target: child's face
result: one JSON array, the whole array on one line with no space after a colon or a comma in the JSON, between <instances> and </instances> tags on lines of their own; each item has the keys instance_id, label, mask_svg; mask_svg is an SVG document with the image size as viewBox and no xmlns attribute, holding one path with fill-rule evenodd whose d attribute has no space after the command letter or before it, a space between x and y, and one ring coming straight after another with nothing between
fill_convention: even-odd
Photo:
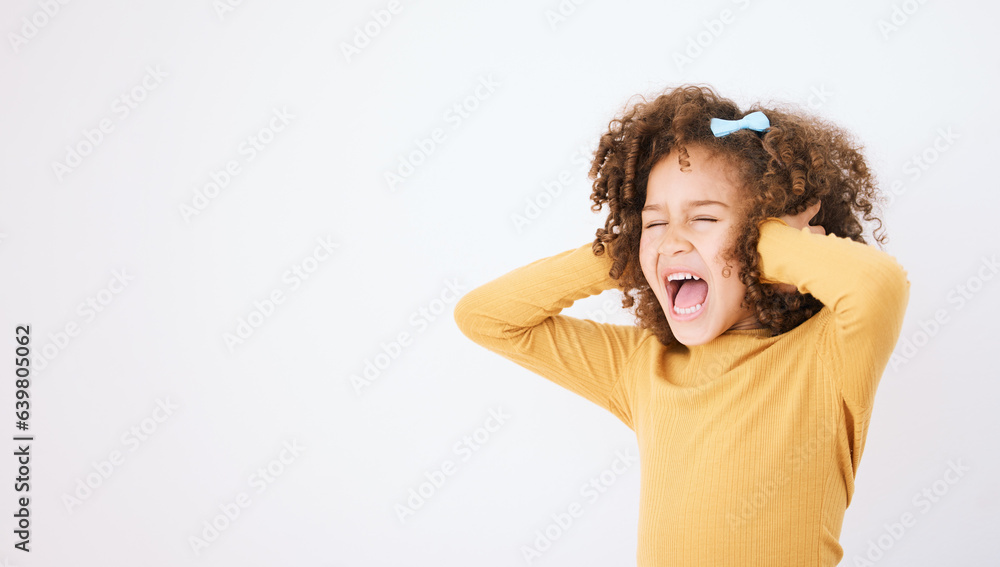
<instances>
[{"instance_id":1,"label":"child's face","mask_svg":"<svg viewBox=\"0 0 1000 567\"><path fill-rule=\"evenodd\" d=\"M640 244L640 263L645 277L667 316L672 333L680 343L690 346L705 344L729 329L762 328L751 311L740 306L747 287L737 278L741 266L730 264L723 277L725 264L720 255L730 247L730 236L738 221L739 190L727 176L722 161L709 160L710 154L703 146L688 146L690 167L688 171L681 172L676 149L656 164L650 172L642 218L642 230ZM699 277L702 281L688 280L668 282L667 273L679 270ZM691 313L683 314L674 310L675 298L679 308L686 305ZM696 203L697 201L717 201L723 204Z\"/></svg>"}]
</instances>

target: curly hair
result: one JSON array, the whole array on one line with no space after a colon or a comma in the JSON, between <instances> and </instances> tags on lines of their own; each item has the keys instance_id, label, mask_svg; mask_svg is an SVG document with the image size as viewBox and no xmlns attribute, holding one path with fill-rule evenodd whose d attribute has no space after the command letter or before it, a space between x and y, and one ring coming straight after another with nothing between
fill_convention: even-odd
<instances>
[{"instance_id":1,"label":"curly hair","mask_svg":"<svg viewBox=\"0 0 1000 567\"><path fill-rule=\"evenodd\" d=\"M644 98L610 122L608 130L602 134L588 176L593 181L592 212L599 212L605 202L609 209L604 228L597 229L592 252L601 256L607 244L613 262L609 274L625 292L623 308L634 308L638 327L650 329L665 346L676 342L662 308L644 276L639 260L639 244L642 230L641 215L650 169L676 147L682 170L690 166L686 145L701 145L728 167L741 194L739 219L725 257L740 264L739 278L747 289L742 303L773 336L789 331L817 313L824 305L810 294L779 292L776 285L760 283L759 224L764 218L798 214L820 199L820 210L810 224L822 226L827 233L864 243L862 221L878 221L873 236L883 246L882 220L872 214L874 206L884 202L859 146L844 129L785 104L772 108L754 104L744 111L706 85L685 85L664 91L650 103ZM745 129L717 138L710 131L710 118L737 119L756 110L764 111L771 124L764 134Z\"/></svg>"}]
</instances>

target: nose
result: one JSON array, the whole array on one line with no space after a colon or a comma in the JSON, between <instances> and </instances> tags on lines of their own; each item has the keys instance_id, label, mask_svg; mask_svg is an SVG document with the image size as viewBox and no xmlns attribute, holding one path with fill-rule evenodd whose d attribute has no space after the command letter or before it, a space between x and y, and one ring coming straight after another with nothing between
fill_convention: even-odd
<instances>
[{"instance_id":1,"label":"nose","mask_svg":"<svg viewBox=\"0 0 1000 567\"><path fill-rule=\"evenodd\" d=\"M657 249L661 255L669 256L681 254L688 252L691 248L691 242L681 230L671 224L666 226L662 233Z\"/></svg>"}]
</instances>

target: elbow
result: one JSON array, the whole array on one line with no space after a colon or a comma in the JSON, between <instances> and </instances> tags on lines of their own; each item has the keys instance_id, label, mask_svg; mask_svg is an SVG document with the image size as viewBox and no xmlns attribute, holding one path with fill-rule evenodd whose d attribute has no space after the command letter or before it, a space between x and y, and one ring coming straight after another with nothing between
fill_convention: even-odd
<instances>
[{"instance_id":1,"label":"elbow","mask_svg":"<svg viewBox=\"0 0 1000 567\"><path fill-rule=\"evenodd\" d=\"M506 308L507 301L503 297L493 293L490 289L484 287L470 291L459 299L453 310L453 318L459 330L470 340L491 350L516 348L527 328L512 321Z\"/></svg>"},{"instance_id":2,"label":"elbow","mask_svg":"<svg viewBox=\"0 0 1000 567\"><path fill-rule=\"evenodd\" d=\"M475 299L474 294L476 290L472 290L461 297L455 305L453 309L453 318L458 329L468 338L475 340L475 331L477 327L477 319L481 317L478 311L479 304Z\"/></svg>"},{"instance_id":3,"label":"elbow","mask_svg":"<svg viewBox=\"0 0 1000 567\"><path fill-rule=\"evenodd\" d=\"M481 344L495 335L495 328L498 322L496 316L490 313L488 306L490 301L488 296L481 287L468 292L460 298L453 308L453 318L457 327L466 337L475 342Z\"/></svg>"},{"instance_id":4,"label":"elbow","mask_svg":"<svg viewBox=\"0 0 1000 567\"><path fill-rule=\"evenodd\" d=\"M910 283L907 272L903 266L894 258L890 256L885 269L886 274L885 279L885 286L889 293L900 295L902 299L902 307L905 307L909 297Z\"/></svg>"},{"instance_id":5,"label":"elbow","mask_svg":"<svg viewBox=\"0 0 1000 567\"><path fill-rule=\"evenodd\" d=\"M895 321L900 327L909 301L910 289L910 283L907 272L895 258L885 255L881 260L871 267L869 272L870 296L878 305L878 310L891 320Z\"/></svg>"}]
</instances>

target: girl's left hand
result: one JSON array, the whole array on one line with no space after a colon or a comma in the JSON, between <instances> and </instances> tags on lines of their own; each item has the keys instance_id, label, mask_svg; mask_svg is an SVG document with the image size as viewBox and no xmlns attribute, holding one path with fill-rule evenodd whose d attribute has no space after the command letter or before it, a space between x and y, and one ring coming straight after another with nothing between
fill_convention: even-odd
<instances>
[{"instance_id":1,"label":"girl's left hand","mask_svg":"<svg viewBox=\"0 0 1000 567\"><path fill-rule=\"evenodd\" d=\"M797 215L784 215L778 218L783 221L789 226L798 230L808 227L811 233L826 235L825 229L821 226L813 226L808 223L815 217L819 210L822 202L818 201ZM794 293L798 291L797 287L793 284L781 283L776 285L777 292L784 293Z\"/></svg>"},{"instance_id":2,"label":"girl's left hand","mask_svg":"<svg viewBox=\"0 0 1000 567\"><path fill-rule=\"evenodd\" d=\"M808 224L816 215L820 209L821 201L817 200L817 202L810 206L808 208L796 215L784 215L778 218L783 221L788 225L799 230L808 226L811 232L825 235L825 229L821 226L812 226Z\"/></svg>"}]
</instances>

